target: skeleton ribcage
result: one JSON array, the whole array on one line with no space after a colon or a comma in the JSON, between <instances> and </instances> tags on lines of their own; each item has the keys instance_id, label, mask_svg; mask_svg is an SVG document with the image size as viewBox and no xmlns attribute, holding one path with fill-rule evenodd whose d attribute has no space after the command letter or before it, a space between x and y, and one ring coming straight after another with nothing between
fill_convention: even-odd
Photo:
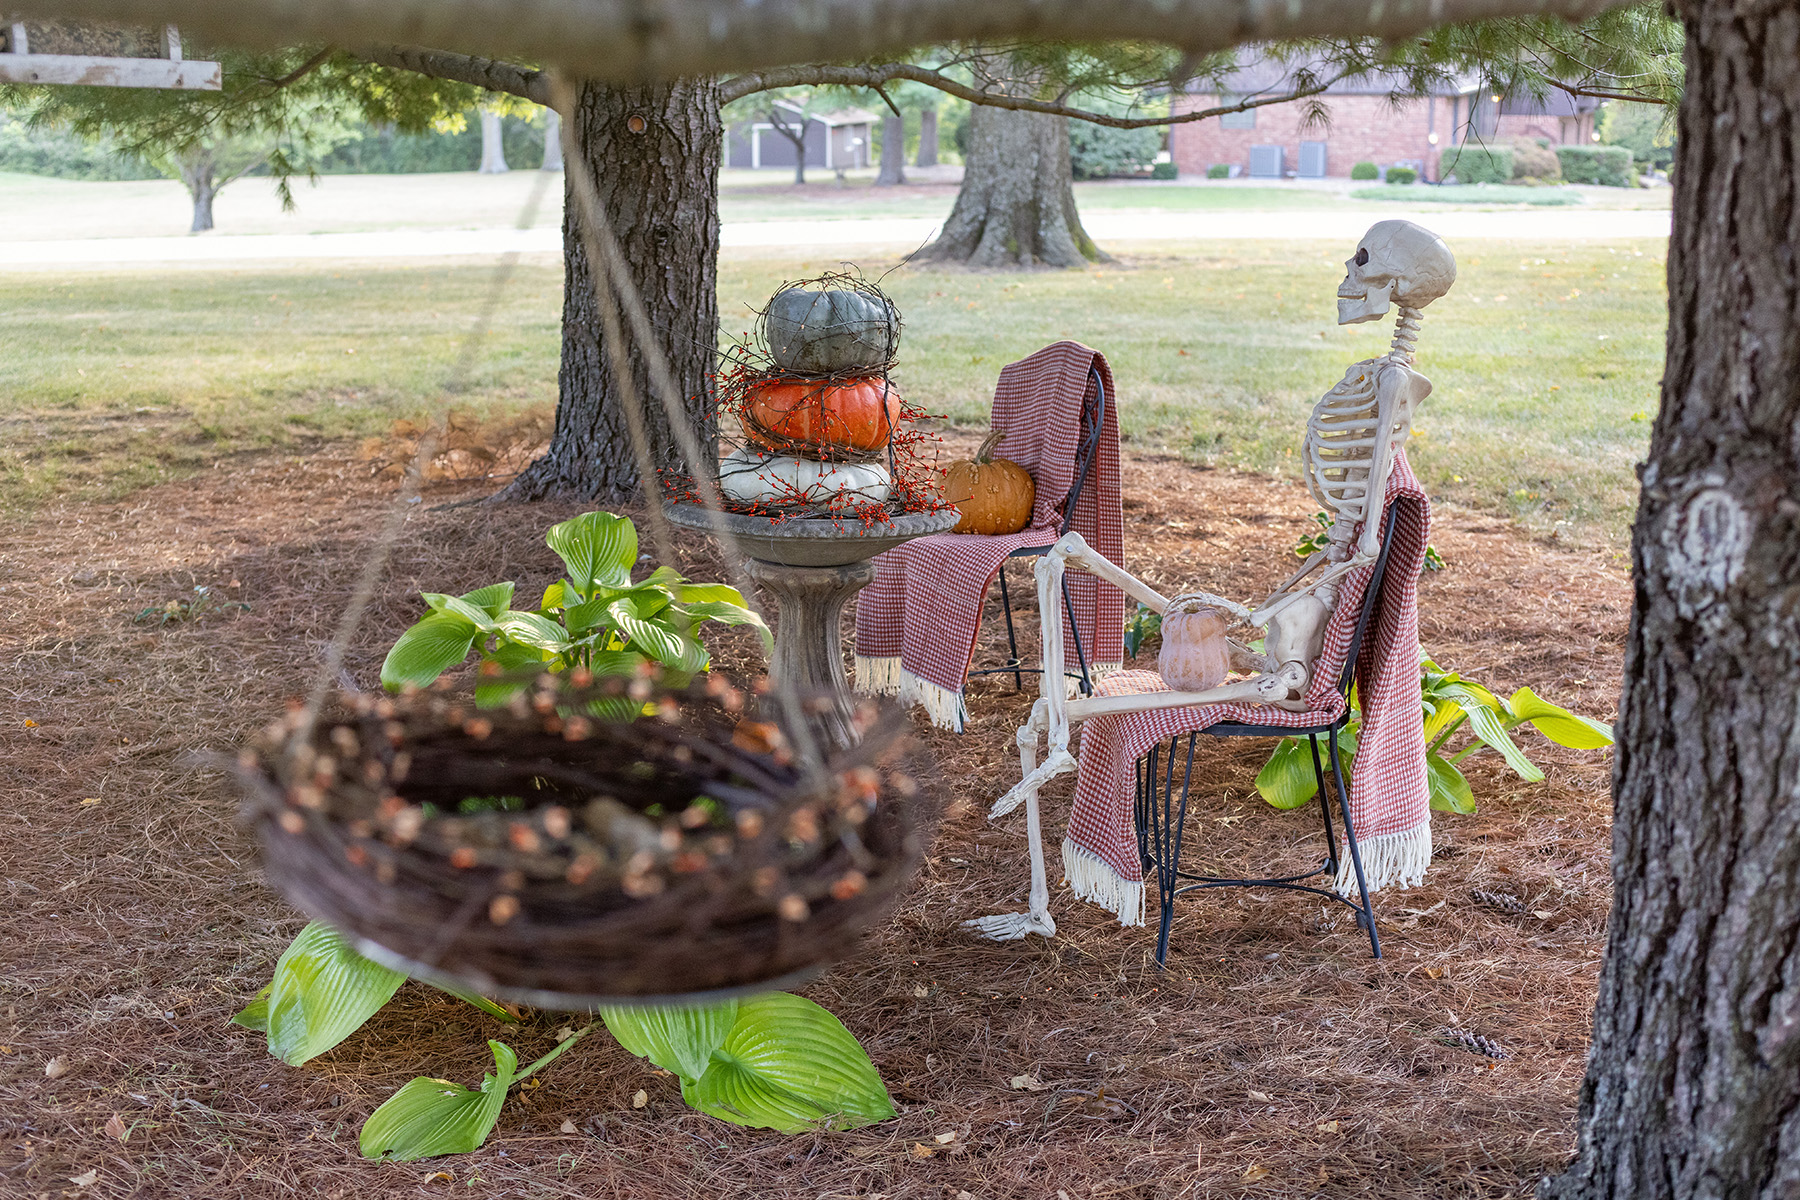
<instances>
[{"instance_id":1,"label":"skeleton ribcage","mask_svg":"<svg viewBox=\"0 0 1800 1200\"><path fill-rule=\"evenodd\" d=\"M1309 422L1303 445L1303 458L1309 489L1316 501L1329 511L1357 522L1365 517L1369 474L1378 430L1379 402L1366 396L1348 397L1326 394L1315 408ZM1395 421L1394 444L1405 437L1405 419Z\"/></svg>"}]
</instances>

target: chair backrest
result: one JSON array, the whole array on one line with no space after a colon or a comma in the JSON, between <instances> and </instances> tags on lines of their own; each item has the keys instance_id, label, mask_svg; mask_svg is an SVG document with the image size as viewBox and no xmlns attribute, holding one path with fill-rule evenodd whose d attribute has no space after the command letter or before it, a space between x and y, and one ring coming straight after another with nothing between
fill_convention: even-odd
<instances>
[{"instance_id":1,"label":"chair backrest","mask_svg":"<svg viewBox=\"0 0 1800 1200\"><path fill-rule=\"evenodd\" d=\"M1354 684L1356 667L1365 635L1379 605L1398 516L1398 506L1388 503L1383 524L1381 547L1373 567L1373 571L1365 590L1355 626L1338 682L1338 690L1347 703Z\"/></svg>"},{"instance_id":2,"label":"chair backrest","mask_svg":"<svg viewBox=\"0 0 1800 1200\"><path fill-rule=\"evenodd\" d=\"M1081 420L1081 436L1076 470L1072 485L1059 506L1062 517L1058 532L1062 534L1067 533L1084 487L1091 473L1104 431L1107 400L1104 381L1098 369L1090 369L1090 393L1084 397Z\"/></svg>"}]
</instances>

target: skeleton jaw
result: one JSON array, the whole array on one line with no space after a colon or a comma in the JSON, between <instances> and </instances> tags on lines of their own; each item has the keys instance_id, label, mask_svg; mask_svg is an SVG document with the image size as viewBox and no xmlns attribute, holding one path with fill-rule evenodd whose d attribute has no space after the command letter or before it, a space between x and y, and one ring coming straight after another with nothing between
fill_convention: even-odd
<instances>
[{"instance_id":1,"label":"skeleton jaw","mask_svg":"<svg viewBox=\"0 0 1800 1200\"><path fill-rule=\"evenodd\" d=\"M1367 288L1361 291L1354 290L1356 283L1355 278L1347 278L1337 294L1338 312L1338 324L1364 323L1384 316L1389 310L1395 285L1392 280L1380 288Z\"/></svg>"}]
</instances>

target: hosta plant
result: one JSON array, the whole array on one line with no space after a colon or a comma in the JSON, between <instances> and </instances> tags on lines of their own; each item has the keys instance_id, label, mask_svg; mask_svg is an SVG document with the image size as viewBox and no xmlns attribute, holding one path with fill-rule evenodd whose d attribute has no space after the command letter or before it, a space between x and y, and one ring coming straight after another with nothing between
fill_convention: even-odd
<instances>
[{"instance_id":1,"label":"hosta plant","mask_svg":"<svg viewBox=\"0 0 1800 1200\"><path fill-rule=\"evenodd\" d=\"M1533 783L1545 778L1512 738L1513 732L1528 724L1557 745L1579 749L1596 749L1613 745L1612 727L1548 702L1523 686L1505 701L1484 686L1424 660L1421 684L1430 805L1435 810L1469 814L1476 808L1473 790L1458 764L1484 749L1496 751L1519 777ZM1318 791L1311 751L1300 738L1284 738L1255 781L1260 795L1275 808L1290 809L1302 806ZM1352 772L1359 718L1352 692L1352 718L1338 737L1347 779ZM1452 741L1461 733L1469 740L1454 750Z\"/></svg>"},{"instance_id":2,"label":"hosta plant","mask_svg":"<svg viewBox=\"0 0 1800 1200\"><path fill-rule=\"evenodd\" d=\"M896 1114L879 1074L853 1035L833 1015L811 1001L783 992L707 1004L602 1008L597 1018L626 1050L678 1076L684 1100L699 1111L731 1123L789 1133L860 1128ZM266 1034L271 1052L295 1066L325 1052L360 1027L386 1004L407 977L359 956L336 930L315 921L304 929L278 962L274 978L233 1021ZM504 1042L488 1041L495 1067L476 1089L436 1077L415 1077L374 1111L363 1125L359 1147L365 1157L406 1161L474 1150L484 1143L501 1116L508 1091L556 1059L593 1028L592 1024L565 1036L547 1053L521 1070L516 1052ZM470 993L447 989L502 1020L514 1019L505 1009Z\"/></svg>"},{"instance_id":3,"label":"hosta plant","mask_svg":"<svg viewBox=\"0 0 1800 1200\"><path fill-rule=\"evenodd\" d=\"M389 690L428 685L476 652L482 665L474 696L479 706L498 706L523 689L536 673L584 669L597 676L633 674L644 663L660 664L666 681L707 670L711 658L694 633L703 621L755 626L770 646L770 631L735 588L720 584L693 584L664 564L636 583L630 577L639 557L637 532L628 517L592 511L551 527L545 541L562 558L567 574L547 588L535 610L513 609L514 583L496 583L459 596L423 592L429 613L400 637L383 662L381 681Z\"/></svg>"}]
</instances>

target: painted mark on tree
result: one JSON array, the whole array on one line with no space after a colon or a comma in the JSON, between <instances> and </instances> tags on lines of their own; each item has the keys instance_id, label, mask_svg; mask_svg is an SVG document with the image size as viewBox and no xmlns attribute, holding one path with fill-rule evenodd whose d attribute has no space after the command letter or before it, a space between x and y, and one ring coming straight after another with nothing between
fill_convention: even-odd
<instances>
[{"instance_id":1,"label":"painted mark on tree","mask_svg":"<svg viewBox=\"0 0 1800 1200\"><path fill-rule=\"evenodd\" d=\"M1737 499L1719 486L1706 486L1669 510L1660 537L1666 551L1666 567L1679 613L1688 618L1702 617L1740 576L1751 539L1751 519Z\"/></svg>"}]
</instances>

